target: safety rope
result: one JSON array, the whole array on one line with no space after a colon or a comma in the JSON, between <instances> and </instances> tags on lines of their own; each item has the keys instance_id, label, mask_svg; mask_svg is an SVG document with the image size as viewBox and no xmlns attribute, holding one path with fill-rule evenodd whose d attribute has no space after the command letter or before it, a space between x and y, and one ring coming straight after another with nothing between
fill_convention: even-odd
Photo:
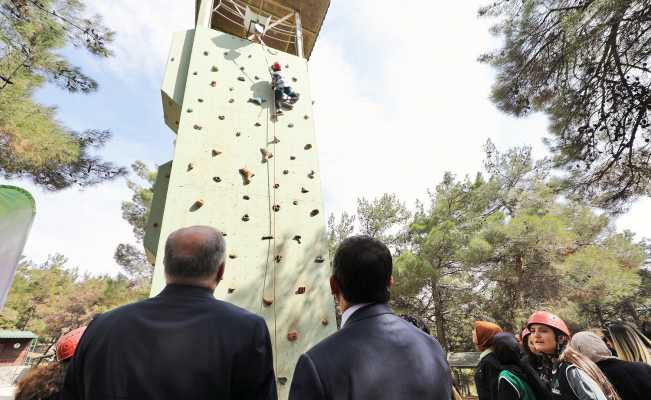
<instances>
[{"instance_id":1,"label":"safety rope","mask_svg":"<svg viewBox=\"0 0 651 400\"><path fill-rule=\"evenodd\" d=\"M277 341L278 335L277 326L276 293L276 269L279 263L273 254L276 248L276 212L272 210L276 202L276 191L274 187L272 196L271 191L276 182L276 158L273 158L273 181L270 180L270 160L267 161L268 196L268 212L270 213L269 224L269 232L273 239L268 245L267 256L267 264L265 270L265 275L263 289L263 296L266 286L266 282L269 265L269 259L271 256L273 268L272 272L273 300L274 338L274 348L276 355L274 358L275 364L275 371L278 371ZM276 124L277 114L275 96L274 90L272 85L272 98L269 99L270 106L267 110L267 121L271 121L273 125L273 137L269 141L269 122L266 126L266 142L265 146L272 142L272 154L276 154ZM260 40L266 68L269 74L269 81L272 82L272 74L269 70L270 63L267 57L267 49L262 40ZM270 109L273 113L271 119L269 115ZM273 251L269 247L273 245Z\"/></svg>"}]
</instances>

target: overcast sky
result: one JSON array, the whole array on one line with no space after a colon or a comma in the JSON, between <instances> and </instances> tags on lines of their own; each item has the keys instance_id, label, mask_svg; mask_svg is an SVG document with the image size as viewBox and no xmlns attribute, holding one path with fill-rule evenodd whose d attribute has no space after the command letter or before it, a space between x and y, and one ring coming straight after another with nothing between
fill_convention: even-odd
<instances>
[{"instance_id":1,"label":"overcast sky","mask_svg":"<svg viewBox=\"0 0 651 400\"><path fill-rule=\"evenodd\" d=\"M500 149L521 145L532 145L536 158L547 155L542 140L547 131L546 117L539 115L519 120L501 114L488 99L494 71L476 61L481 53L498 45L488 32L490 22L477 19L477 8L485 1L467 0L442 3L418 0L333 0L309 64L315 105L315 118L325 206L328 212L354 211L357 197L372 198L386 192L396 193L411 206L418 199L427 199L426 190L435 186L447 170L461 176L481 171L483 157L482 146L490 137ZM92 10L104 16L106 24L116 31L115 58L100 61L77 50L66 51L72 60L100 82L100 91L91 95L67 95L55 88L46 88L38 93L39 102L59 106L58 118L73 129L110 128L116 136L104 152L107 158L124 165L140 159L152 166L171 160L174 135L163 123L160 84L172 33L193 27L194 1L164 0L87 0ZM121 219L120 203L130 197L125 181L121 180L82 191L73 189L53 194L44 192L24 182L15 182L32 191L37 199L37 216L25 252L26 256L38 262L44 261L49 254L60 253L68 257L71 265L94 274L119 272L112 256L117 243L134 241L129 225ZM642 200L617 222L618 229L630 229L642 237L651 237L651 228L647 222L651 209L651 200Z\"/></svg>"}]
</instances>

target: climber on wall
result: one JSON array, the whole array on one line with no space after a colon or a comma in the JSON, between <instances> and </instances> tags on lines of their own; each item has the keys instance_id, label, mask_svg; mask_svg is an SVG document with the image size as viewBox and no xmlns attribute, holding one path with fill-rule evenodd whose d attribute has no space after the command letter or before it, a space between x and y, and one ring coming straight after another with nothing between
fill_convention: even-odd
<instances>
[{"instance_id":1,"label":"climber on wall","mask_svg":"<svg viewBox=\"0 0 651 400\"><path fill-rule=\"evenodd\" d=\"M291 87L285 85L282 75L280 74L281 68L280 63L276 62L271 66L272 78L272 87L274 91L276 114L282 114L282 108L291 109L293 104L297 102L299 98L299 94L294 91Z\"/></svg>"}]
</instances>

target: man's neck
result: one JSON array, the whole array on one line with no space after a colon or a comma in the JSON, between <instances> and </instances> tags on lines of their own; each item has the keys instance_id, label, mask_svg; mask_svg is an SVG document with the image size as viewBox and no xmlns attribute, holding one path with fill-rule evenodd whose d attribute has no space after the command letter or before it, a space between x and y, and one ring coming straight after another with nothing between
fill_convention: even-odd
<instances>
[{"instance_id":1,"label":"man's neck","mask_svg":"<svg viewBox=\"0 0 651 400\"><path fill-rule=\"evenodd\" d=\"M166 283L169 284L173 284L189 286L193 286L208 289L214 291L217 285L213 279L189 279L177 277L173 277L167 276Z\"/></svg>"}]
</instances>

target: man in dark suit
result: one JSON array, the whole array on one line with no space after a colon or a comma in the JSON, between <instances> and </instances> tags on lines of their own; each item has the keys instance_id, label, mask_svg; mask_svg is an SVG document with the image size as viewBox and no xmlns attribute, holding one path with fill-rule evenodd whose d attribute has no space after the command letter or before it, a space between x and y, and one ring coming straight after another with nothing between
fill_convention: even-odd
<instances>
[{"instance_id":1,"label":"man in dark suit","mask_svg":"<svg viewBox=\"0 0 651 400\"><path fill-rule=\"evenodd\" d=\"M209 227L197 226L174 231L167 239L164 260L167 286L154 298L124 306L99 316L90 324L80 342L66 375L63 399L107 400L120 399L139 400L220 399L224 400L265 399L275 400L277 396L270 339L265 321L260 317L233 305L214 299L213 292L224 273L225 243L221 233Z\"/></svg>"},{"instance_id":2,"label":"man in dark suit","mask_svg":"<svg viewBox=\"0 0 651 400\"><path fill-rule=\"evenodd\" d=\"M342 328L336 333L322 341L300 357L295 370L290 392L290 400L332 400L336 399L361 400L450 400L451 375L441 347L436 340L393 313L388 305L392 281L392 257L387 247L371 237L357 236L348 239L341 243L334 257L334 273L330 281L332 291L342 312Z\"/></svg>"}]
</instances>

